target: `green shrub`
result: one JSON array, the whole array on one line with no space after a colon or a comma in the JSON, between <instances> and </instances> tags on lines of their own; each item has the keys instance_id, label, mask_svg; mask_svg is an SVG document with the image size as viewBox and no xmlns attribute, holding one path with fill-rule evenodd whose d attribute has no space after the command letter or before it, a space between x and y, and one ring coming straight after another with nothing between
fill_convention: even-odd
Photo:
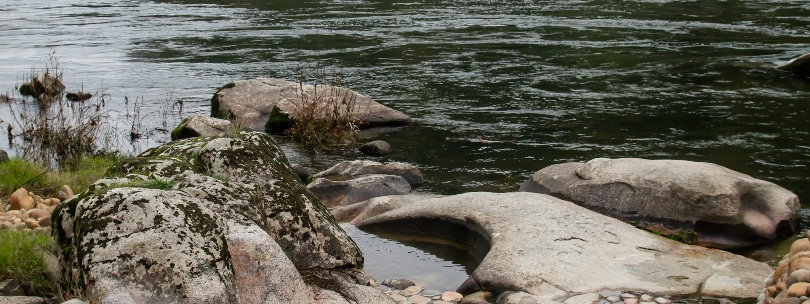
<instances>
[{"instance_id":1,"label":"green shrub","mask_svg":"<svg viewBox=\"0 0 810 304\"><path fill-rule=\"evenodd\" d=\"M0 281L11 279L21 282L29 295L46 296L53 295L55 291L53 283L49 280L46 263L43 257L43 252L48 252L55 253L56 247L55 241L48 235L44 233L32 231L26 231L19 229L2 229L0 232Z\"/></svg>"}]
</instances>

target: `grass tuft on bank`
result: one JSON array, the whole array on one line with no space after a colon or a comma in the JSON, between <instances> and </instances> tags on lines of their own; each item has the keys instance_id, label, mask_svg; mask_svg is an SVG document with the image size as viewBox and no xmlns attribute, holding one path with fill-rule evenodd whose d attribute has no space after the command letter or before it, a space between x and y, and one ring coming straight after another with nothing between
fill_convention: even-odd
<instances>
[{"instance_id":1,"label":"grass tuft on bank","mask_svg":"<svg viewBox=\"0 0 810 304\"><path fill-rule=\"evenodd\" d=\"M55 254L56 247L55 240L45 233L15 229L0 229L0 281L11 279L19 281L29 295L42 296L52 296L55 292L54 285L49 278L47 267L43 257L43 252L49 252Z\"/></svg>"},{"instance_id":2,"label":"grass tuft on bank","mask_svg":"<svg viewBox=\"0 0 810 304\"><path fill-rule=\"evenodd\" d=\"M102 156L85 156L77 160L77 164L74 170L55 171L45 166L18 158L12 158L8 161L0 164L0 198L6 200L16 189L23 188L46 197L57 197L58 191L62 185L68 185L76 193L83 192L94 182L102 177L106 172L108 168L122 157L118 155L106 155Z\"/></svg>"}]
</instances>

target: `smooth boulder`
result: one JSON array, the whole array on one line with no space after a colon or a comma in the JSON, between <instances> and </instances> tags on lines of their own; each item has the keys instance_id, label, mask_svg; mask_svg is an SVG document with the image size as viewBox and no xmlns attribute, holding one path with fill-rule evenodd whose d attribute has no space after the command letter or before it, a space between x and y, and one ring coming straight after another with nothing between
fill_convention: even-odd
<instances>
[{"instance_id":1,"label":"smooth boulder","mask_svg":"<svg viewBox=\"0 0 810 304\"><path fill-rule=\"evenodd\" d=\"M374 174L402 176L410 185L419 185L424 183L424 179L420 171L414 166L409 164L397 162L392 162L384 164L378 162L363 160L355 160L353 161L344 161L337 164L324 171L318 173L312 176L314 178L324 178L332 180L349 180L360 176Z\"/></svg>"},{"instance_id":2,"label":"smooth boulder","mask_svg":"<svg viewBox=\"0 0 810 304\"><path fill-rule=\"evenodd\" d=\"M350 205L376 197L392 195L401 195L410 193L411 189L410 185L404 178L394 175L387 175L373 174L371 175L365 175L345 181L335 181L324 178L319 178L307 185L307 188L319 198L325 206L330 207Z\"/></svg>"},{"instance_id":3,"label":"smooth boulder","mask_svg":"<svg viewBox=\"0 0 810 304\"><path fill-rule=\"evenodd\" d=\"M787 71L792 73L798 76L805 77L810 76L810 53L795 58L784 64L780 65L776 67L777 69Z\"/></svg>"},{"instance_id":4,"label":"smooth boulder","mask_svg":"<svg viewBox=\"0 0 810 304\"><path fill-rule=\"evenodd\" d=\"M179 125L171 132L171 139L175 140L194 137L201 137L218 136L228 132L231 126L231 122L227 120L215 118L199 114L197 114L190 117L183 119Z\"/></svg>"},{"instance_id":5,"label":"smooth boulder","mask_svg":"<svg viewBox=\"0 0 810 304\"><path fill-rule=\"evenodd\" d=\"M631 290L662 295L692 295L698 293L704 296L755 299L762 290L762 281L772 270L767 264L722 251L684 244L651 234L620 221L591 211L572 203L542 194L518 192L514 193L469 193L415 202L360 222L358 228L369 230L394 230L407 233L424 233L447 238L468 244L471 251L484 253L485 257L471 276L477 288L499 294L509 291L521 291L541 298L556 299L574 295L611 290Z\"/></svg>"},{"instance_id":6,"label":"smooth boulder","mask_svg":"<svg viewBox=\"0 0 810 304\"><path fill-rule=\"evenodd\" d=\"M353 113L359 127L363 128L367 127L404 125L410 123L410 117L401 112L389 108L367 97L348 89L328 86L299 85L295 82L269 78L257 78L259 79L241 80L225 85L216 92L211 100L212 108L211 115L218 118L239 120L244 128L257 131L264 131L273 109L277 108L278 116L286 116L290 119L295 120L298 110L296 105L301 103L301 97L310 98L317 94L328 94L323 100L334 98L347 98L354 101Z\"/></svg>"},{"instance_id":7,"label":"smooth boulder","mask_svg":"<svg viewBox=\"0 0 810 304\"><path fill-rule=\"evenodd\" d=\"M717 248L737 248L789 238L799 231L800 205L797 195L770 182L760 180L715 164L676 160L614 159L598 158L585 163L568 163L553 165L539 170L521 186L520 190L551 195L577 204L600 213L632 222L641 227L667 234L693 234L692 244Z\"/></svg>"},{"instance_id":8,"label":"smooth boulder","mask_svg":"<svg viewBox=\"0 0 810 304\"><path fill-rule=\"evenodd\" d=\"M79 194L56 208L53 219L62 275L62 284L66 286L83 286L85 292L101 296L101 303L319 303L321 295L327 294L336 301L363 303L392 303L388 297L370 286L373 282L363 271L363 257L356 245L337 224L317 198L303 186L281 150L266 133L241 132L227 137L210 137L179 140L148 150L136 157L125 159L112 166L104 177Z\"/></svg>"},{"instance_id":9,"label":"smooth boulder","mask_svg":"<svg viewBox=\"0 0 810 304\"><path fill-rule=\"evenodd\" d=\"M375 156L381 156L389 154L393 151L389 143L381 140L377 140L375 141L369 142L360 146L359 151L365 154Z\"/></svg>"}]
</instances>

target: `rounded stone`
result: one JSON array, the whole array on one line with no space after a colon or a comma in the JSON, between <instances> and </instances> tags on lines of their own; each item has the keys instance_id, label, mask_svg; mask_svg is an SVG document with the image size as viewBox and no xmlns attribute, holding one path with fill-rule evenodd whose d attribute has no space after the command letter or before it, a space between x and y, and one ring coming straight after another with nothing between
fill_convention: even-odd
<instances>
[{"instance_id":1,"label":"rounded stone","mask_svg":"<svg viewBox=\"0 0 810 304\"><path fill-rule=\"evenodd\" d=\"M27 189L21 188L12 193L9 199L9 210L32 209L34 206L34 201L29 195Z\"/></svg>"},{"instance_id":2,"label":"rounded stone","mask_svg":"<svg viewBox=\"0 0 810 304\"><path fill-rule=\"evenodd\" d=\"M637 296L629 293L623 293L620 297L623 299L633 298L637 298Z\"/></svg>"},{"instance_id":3,"label":"rounded stone","mask_svg":"<svg viewBox=\"0 0 810 304\"><path fill-rule=\"evenodd\" d=\"M461 301L462 298L463 300L463 295L457 292L451 292L450 291L442 293L441 298L443 301L452 302L456 302Z\"/></svg>"},{"instance_id":4,"label":"rounded stone","mask_svg":"<svg viewBox=\"0 0 810 304\"><path fill-rule=\"evenodd\" d=\"M430 289L426 289L421 292L421 295L427 297L431 297L431 298L438 295L441 295L441 291Z\"/></svg>"},{"instance_id":5,"label":"rounded stone","mask_svg":"<svg viewBox=\"0 0 810 304\"><path fill-rule=\"evenodd\" d=\"M381 285L387 286L393 288L391 289L399 290L403 290L407 288L415 285L415 283L409 280L405 279L387 279L382 282Z\"/></svg>"},{"instance_id":6,"label":"rounded stone","mask_svg":"<svg viewBox=\"0 0 810 304\"><path fill-rule=\"evenodd\" d=\"M647 294L642 294L640 298L642 300L640 301L648 302L653 301L653 297Z\"/></svg>"},{"instance_id":7,"label":"rounded stone","mask_svg":"<svg viewBox=\"0 0 810 304\"><path fill-rule=\"evenodd\" d=\"M408 299L411 303L418 304L427 304L431 302L431 299L420 295L414 295L408 298Z\"/></svg>"},{"instance_id":8,"label":"rounded stone","mask_svg":"<svg viewBox=\"0 0 810 304\"><path fill-rule=\"evenodd\" d=\"M23 217L23 213L18 210L12 210L10 211L9 211L5 214L11 215L19 219L22 219Z\"/></svg>"},{"instance_id":9,"label":"rounded stone","mask_svg":"<svg viewBox=\"0 0 810 304\"><path fill-rule=\"evenodd\" d=\"M787 292L787 296L790 297L794 297L807 296L808 294L808 288L810 288L810 283L804 282L798 282L793 284L788 287Z\"/></svg>"},{"instance_id":10,"label":"rounded stone","mask_svg":"<svg viewBox=\"0 0 810 304\"><path fill-rule=\"evenodd\" d=\"M40 227L37 221L31 218L25 220L25 224L27 227L32 229Z\"/></svg>"},{"instance_id":11,"label":"rounded stone","mask_svg":"<svg viewBox=\"0 0 810 304\"><path fill-rule=\"evenodd\" d=\"M59 197L60 201L64 201L74 196L74 194L71 188L67 185L64 185L60 188L59 193Z\"/></svg>"},{"instance_id":12,"label":"rounded stone","mask_svg":"<svg viewBox=\"0 0 810 304\"><path fill-rule=\"evenodd\" d=\"M48 205L51 206L55 206L59 204L60 202L61 201L57 198L51 198L47 201L49 201Z\"/></svg>"},{"instance_id":13,"label":"rounded stone","mask_svg":"<svg viewBox=\"0 0 810 304\"><path fill-rule=\"evenodd\" d=\"M380 156L390 154L392 151L390 144L384 141L379 140L373 141L365 144L359 147L360 152L369 155L376 156Z\"/></svg>"},{"instance_id":14,"label":"rounded stone","mask_svg":"<svg viewBox=\"0 0 810 304\"><path fill-rule=\"evenodd\" d=\"M666 298L662 297L658 297L654 299L656 303L661 304L671 304L672 302L672 301Z\"/></svg>"},{"instance_id":15,"label":"rounded stone","mask_svg":"<svg viewBox=\"0 0 810 304\"><path fill-rule=\"evenodd\" d=\"M45 210L39 209L32 209L25 212L28 214L29 218L32 218L38 220L44 217L46 217L50 216L50 213Z\"/></svg>"},{"instance_id":16,"label":"rounded stone","mask_svg":"<svg viewBox=\"0 0 810 304\"><path fill-rule=\"evenodd\" d=\"M47 216L40 218L38 221L39 226L42 227L50 227L52 224L52 220L50 216Z\"/></svg>"},{"instance_id":17,"label":"rounded stone","mask_svg":"<svg viewBox=\"0 0 810 304\"><path fill-rule=\"evenodd\" d=\"M610 296L606 298L606 300L612 303L618 302L622 300L621 299L619 296L617 296L613 295L615 296Z\"/></svg>"},{"instance_id":18,"label":"rounded stone","mask_svg":"<svg viewBox=\"0 0 810 304\"><path fill-rule=\"evenodd\" d=\"M622 302L625 304L638 304L638 302L639 302L637 298L627 298Z\"/></svg>"},{"instance_id":19,"label":"rounded stone","mask_svg":"<svg viewBox=\"0 0 810 304\"><path fill-rule=\"evenodd\" d=\"M407 297L419 294L420 291L422 291L423 287L418 285L414 285L406 288L401 292L402 295Z\"/></svg>"},{"instance_id":20,"label":"rounded stone","mask_svg":"<svg viewBox=\"0 0 810 304\"><path fill-rule=\"evenodd\" d=\"M377 286L373 288L381 291L386 294L391 294L392 290L390 287L384 286Z\"/></svg>"},{"instance_id":21,"label":"rounded stone","mask_svg":"<svg viewBox=\"0 0 810 304\"><path fill-rule=\"evenodd\" d=\"M404 301L407 299L401 295L397 294L392 294L391 293L390 298L396 302L403 301Z\"/></svg>"}]
</instances>

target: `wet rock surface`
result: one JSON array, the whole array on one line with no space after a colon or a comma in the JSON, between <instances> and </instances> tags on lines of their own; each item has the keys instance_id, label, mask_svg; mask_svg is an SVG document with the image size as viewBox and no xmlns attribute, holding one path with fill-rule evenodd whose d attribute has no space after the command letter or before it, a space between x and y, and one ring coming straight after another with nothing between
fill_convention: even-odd
<instances>
[{"instance_id":1,"label":"wet rock surface","mask_svg":"<svg viewBox=\"0 0 810 304\"><path fill-rule=\"evenodd\" d=\"M359 151L365 154L375 156L381 156L389 154L393 151L389 143L380 140L376 140L362 145L359 147Z\"/></svg>"},{"instance_id":2,"label":"wet rock surface","mask_svg":"<svg viewBox=\"0 0 810 304\"><path fill-rule=\"evenodd\" d=\"M464 294L472 293L477 288L499 295L509 291L521 291L532 299L563 300L574 296L608 290L623 290L638 291L659 297L698 295L710 298L755 299L762 289L762 280L772 269L765 264L722 251L683 244L643 231L625 223L593 212L571 203L545 195L525 193L471 193L414 202L359 222L358 227L365 229L392 229L431 234L463 241L473 250L486 251L486 256L472 275L472 289L458 291Z\"/></svg>"},{"instance_id":3,"label":"wet rock surface","mask_svg":"<svg viewBox=\"0 0 810 304\"><path fill-rule=\"evenodd\" d=\"M631 221L644 228L666 234L689 234L691 243L712 248L736 248L785 239L798 232L800 204L797 195L777 185L714 164L675 160L628 159L595 159L585 163L568 163L549 166L538 171L522 185L520 190L552 195L609 216Z\"/></svg>"},{"instance_id":4,"label":"wet rock surface","mask_svg":"<svg viewBox=\"0 0 810 304\"><path fill-rule=\"evenodd\" d=\"M315 87L311 85L303 85L303 93L298 83L278 79L264 78L241 80L224 86L212 97L212 116L218 118L229 119L233 118L241 121L244 128L257 131L264 130L267 122L274 107L278 108L280 112L291 119L295 119L297 111L296 103L300 103L299 99L301 94L310 95L314 94ZM328 86L320 86L316 89L322 94L326 93L333 98L348 98L354 101L354 111L359 127L389 126L404 125L410 123L410 117L403 113L387 107L369 98L358 93L347 89Z\"/></svg>"},{"instance_id":5,"label":"wet rock surface","mask_svg":"<svg viewBox=\"0 0 810 304\"><path fill-rule=\"evenodd\" d=\"M171 139L175 140L194 137L201 137L218 136L228 132L231 126L231 122L227 120L215 118L199 114L197 114L190 117L183 119L179 125L171 133Z\"/></svg>"},{"instance_id":6,"label":"wet rock surface","mask_svg":"<svg viewBox=\"0 0 810 304\"><path fill-rule=\"evenodd\" d=\"M790 72L798 76L803 77L810 77L810 53L793 59L786 63L778 66L775 68L782 70Z\"/></svg>"},{"instance_id":7,"label":"wet rock surface","mask_svg":"<svg viewBox=\"0 0 810 304\"><path fill-rule=\"evenodd\" d=\"M95 294L103 295L103 302L187 302L226 303L314 303L322 298L359 303L390 303L389 297L369 286L373 281L362 272L363 258L359 250L314 195L304 187L280 150L267 134L243 132L231 138L192 138L169 143L113 165L105 177L55 210L55 236L60 249L60 264L64 282L79 282Z\"/></svg>"}]
</instances>

